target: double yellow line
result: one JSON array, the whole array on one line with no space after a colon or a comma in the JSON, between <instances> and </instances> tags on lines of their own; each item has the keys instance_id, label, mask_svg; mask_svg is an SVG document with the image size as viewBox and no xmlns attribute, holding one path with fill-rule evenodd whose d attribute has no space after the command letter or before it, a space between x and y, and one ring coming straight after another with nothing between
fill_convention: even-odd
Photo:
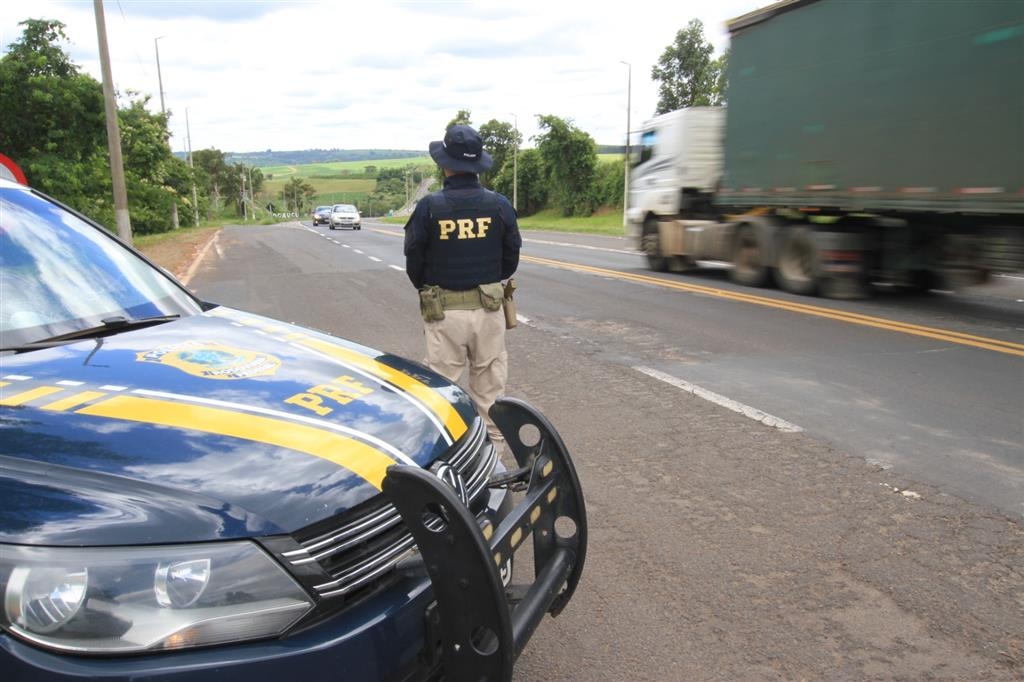
<instances>
[{"instance_id":1,"label":"double yellow line","mask_svg":"<svg viewBox=\"0 0 1024 682\"><path fill-rule=\"evenodd\" d=\"M923 337L1017 356L1024 357L1024 344L1017 343L864 315L793 302L778 300L762 296L663 279L651 276L524 255L522 261L568 270L587 273L725 299L779 309L802 314L832 319L838 321Z\"/></svg>"}]
</instances>

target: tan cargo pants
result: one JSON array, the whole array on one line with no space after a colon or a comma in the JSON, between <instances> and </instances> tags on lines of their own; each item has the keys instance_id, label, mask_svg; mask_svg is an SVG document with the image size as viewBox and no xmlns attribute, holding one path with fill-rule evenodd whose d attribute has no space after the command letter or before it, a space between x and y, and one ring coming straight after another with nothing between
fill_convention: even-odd
<instances>
[{"instance_id":1,"label":"tan cargo pants","mask_svg":"<svg viewBox=\"0 0 1024 682\"><path fill-rule=\"evenodd\" d=\"M487 413L498 397L504 394L508 367L505 340L505 322L502 310L491 311L479 308L471 310L447 309L443 320L424 323L426 343L426 366L453 382L457 382L468 368L468 392L485 423L490 437L500 454L504 451L505 439Z\"/></svg>"}]
</instances>

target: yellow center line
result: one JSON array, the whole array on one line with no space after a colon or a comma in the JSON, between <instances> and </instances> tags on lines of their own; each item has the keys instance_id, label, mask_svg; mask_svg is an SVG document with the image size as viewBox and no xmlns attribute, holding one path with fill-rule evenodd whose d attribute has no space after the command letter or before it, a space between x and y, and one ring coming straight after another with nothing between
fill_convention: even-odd
<instances>
[{"instance_id":1,"label":"yellow center line","mask_svg":"<svg viewBox=\"0 0 1024 682\"><path fill-rule=\"evenodd\" d=\"M680 282L671 281L655 277L531 256L521 256L521 260L540 265L593 274L711 296L845 322L934 339L1024 357L1024 344L1017 343L870 316L857 313L840 311L811 305L778 300L766 297Z\"/></svg>"}]
</instances>

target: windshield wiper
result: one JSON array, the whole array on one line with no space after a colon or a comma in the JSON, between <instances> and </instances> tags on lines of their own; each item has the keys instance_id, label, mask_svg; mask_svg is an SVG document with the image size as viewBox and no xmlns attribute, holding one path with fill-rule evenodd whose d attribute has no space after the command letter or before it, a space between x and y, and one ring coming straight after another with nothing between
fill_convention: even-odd
<instances>
[{"instance_id":1,"label":"windshield wiper","mask_svg":"<svg viewBox=\"0 0 1024 682\"><path fill-rule=\"evenodd\" d=\"M175 320L180 318L179 314L130 319L120 316L115 316L103 319L101 325L78 330L16 346L0 348L0 352L8 351L19 352L55 346L82 339L102 337L123 331L139 329Z\"/></svg>"}]
</instances>

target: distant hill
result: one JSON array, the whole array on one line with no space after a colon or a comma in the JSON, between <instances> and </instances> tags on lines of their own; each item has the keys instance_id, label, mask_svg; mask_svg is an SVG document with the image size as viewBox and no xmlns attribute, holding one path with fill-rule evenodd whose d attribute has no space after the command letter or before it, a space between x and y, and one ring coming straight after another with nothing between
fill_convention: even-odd
<instances>
[{"instance_id":1,"label":"distant hill","mask_svg":"<svg viewBox=\"0 0 1024 682\"><path fill-rule=\"evenodd\" d=\"M425 150L408 150L366 149L361 150L341 149L319 149L284 151L268 150L260 152L225 153L225 158L228 164L241 163L247 166L260 167L283 165L297 165L343 161L371 161L425 156ZM180 152L175 154L181 158L187 158L186 153Z\"/></svg>"},{"instance_id":2,"label":"distant hill","mask_svg":"<svg viewBox=\"0 0 1024 682\"><path fill-rule=\"evenodd\" d=\"M242 163L248 166L259 167L279 165L297 165L343 161L369 161L424 156L424 150L403 150L369 149L356 150L342 149L312 149L310 150L250 152L244 153L227 153L226 160L230 163Z\"/></svg>"},{"instance_id":3,"label":"distant hill","mask_svg":"<svg viewBox=\"0 0 1024 682\"><path fill-rule=\"evenodd\" d=\"M390 159L398 159L425 156L425 150L361 149L318 149L283 151L268 150L260 152L245 152L241 153L229 152L225 154L226 160L229 164L242 163L247 166L260 167L283 165L297 165L346 161L372 161ZM598 145L596 150L598 154L625 153L624 145ZM184 152L177 152L176 155L183 159L187 156Z\"/></svg>"}]
</instances>

